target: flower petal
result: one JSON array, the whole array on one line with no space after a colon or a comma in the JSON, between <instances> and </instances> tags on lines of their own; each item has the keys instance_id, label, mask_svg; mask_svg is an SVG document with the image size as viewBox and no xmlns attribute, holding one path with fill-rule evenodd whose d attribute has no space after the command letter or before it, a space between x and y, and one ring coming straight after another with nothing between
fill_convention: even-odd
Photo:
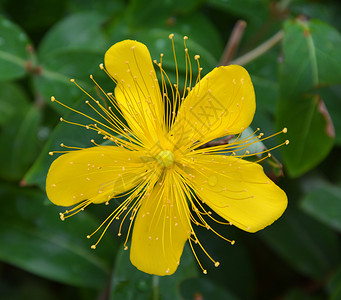
<instances>
[{"instance_id":1,"label":"flower petal","mask_svg":"<svg viewBox=\"0 0 341 300\"><path fill-rule=\"evenodd\" d=\"M137 184L143 171L143 165L135 152L113 146L99 146L70 152L59 157L53 162L49 170L46 181L46 190L49 200L57 205L64 206L71 206L84 200L89 199L94 203L100 203L108 201L113 196L129 190Z\"/></svg>"},{"instance_id":2,"label":"flower petal","mask_svg":"<svg viewBox=\"0 0 341 300\"><path fill-rule=\"evenodd\" d=\"M204 77L189 93L180 108L175 122L172 128L172 132L180 136L178 140L182 139L184 143L192 143L198 141L204 142L227 135L239 133L248 127L252 120L255 112L255 98L254 89L249 74L243 67L236 65L217 67Z\"/></svg>"},{"instance_id":3,"label":"flower petal","mask_svg":"<svg viewBox=\"0 0 341 300\"><path fill-rule=\"evenodd\" d=\"M271 224L282 215L287 206L287 198L285 193L264 174L262 166L258 164L229 156L215 155L203 156L205 155L198 155L194 157L195 167L189 171L194 176L193 181L194 188L200 199L213 209L219 215L239 228L249 232L256 232Z\"/></svg>"},{"instance_id":4,"label":"flower petal","mask_svg":"<svg viewBox=\"0 0 341 300\"><path fill-rule=\"evenodd\" d=\"M179 179L173 174L167 174L164 182L162 186L157 183L148 197L144 199L136 217L133 231L130 256L131 262L140 270L147 273L159 275L170 275L175 272L179 264L184 245L191 233L188 206L184 194L179 186ZM173 188L174 184L178 187Z\"/></svg>"},{"instance_id":5,"label":"flower petal","mask_svg":"<svg viewBox=\"0 0 341 300\"><path fill-rule=\"evenodd\" d=\"M151 135L156 141L157 133L163 124L164 110L160 90L155 71L148 48L143 44L136 41L126 40L115 44L106 52L104 60L106 69L112 77L116 80L117 84L115 91L115 97L123 113L125 118L132 129L137 135L140 131L139 137L145 141L148 141L142 134Z\"/></svg>"}]
</instances>

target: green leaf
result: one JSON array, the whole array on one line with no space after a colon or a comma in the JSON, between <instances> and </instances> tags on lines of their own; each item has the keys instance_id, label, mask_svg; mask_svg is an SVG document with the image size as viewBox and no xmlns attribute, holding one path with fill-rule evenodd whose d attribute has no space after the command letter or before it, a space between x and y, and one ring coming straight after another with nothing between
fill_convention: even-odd
<instances>
[{"instance_id":1,"label":"green leaf","mask_svg":"<svg viewBox=\"0 0 341 300\"><path fill-rule=\"evenodd\" d=\"M328 299L333 300L339 300L341 297L341 268L340 266L337 270L331 277L327 284L327 288L331 297Z\"/></svg>"},{"instance_id":2,"label":"green leaf","mask_svg":"<svg viewBox=\"0 0 341 300\"><path fill-rule=\"evenodd\" d=\"M13 83L5 82L7 83L0 83L0 126L10 125L9 120L16 114L20 111L25 111L28 109L29 103L28 99L25 93L22 88L18 85Z\"/></svg>"},{"instance_id":3,"label":"green leaf","mask_svg":"<svg viewBox=\"0 0 341 300\"><path fill-rule=\"evenodd\" d=\"M143 22L136 18L129 10L122 20L109 28L110 35L112 40L131 38L135 39L145 44L148 48L153 59L160 60L160 54L163 53L163 67L167 72L174 84L175 82L175 67L173 49L169 34L174 33L174 41L178 67L181 76L179 84L182 88L185 80L184 74L186 69L185 56L184 36L188 36L186 43L189 55L192 61L192 67L194 79L193 85L196 78L198 68L194 56L200 54L200 64L203 69L202 74L206 74L217 65L220 56L223 50L223 44L220 36L217 30L206 16L198 12L194 14L174 17L170 9L166 9L158 13L157 18L149 18ZM197 24L201 24L200 28Z\"/></svg>"},{"instance_id":4,"label":"green leaf","mask_svg":"<svg viewBox=\"0 0 341 300\"><path fill-rule=\"evenodd\" d=\"M283 299L284 300L321 300L326 299L316 295L317 296L310 294L312 293L302 291L298 289L291 289Z\"/></svg>"},{"instance_id":5,"label":"green leaf","mask_svg":"<svg viewBox=\"0 0 341 300\"><path fill-rule=\"evenodd\" d=\"M29 45L29 41L25 33L17 26L4 17L0 15L0 80L7 80L19 78L26 74L26 63L29 59L29 55L27 51L27 46Z\"/></svg>"},{"instance_id":6,"label":"green leaf","mask_svg":"<svg viewBox=\"0 0 341 300\"><path fill-rule=\"evenodd\" d=\"M1 146L0 151L0 176L8 180L18 180L22 178L37 154L38 131L41 120L41 112L32 106L25 110L20 110L8 120L7 125L3 127L0 136L0 142Z\"/></svg>"},{"instance_id":7,"label":"green leaf","mask_svg":"<svg viewBox=\"0 0 341 300\"><path fill-rule=\"evenodd\" d=\"M280 128L287 127L288 131L287 136L290 142L288 146L282 149L282 156L288 173L293 177L298 177L314 167L324 159L328 154L333 146L334 142L335 131L325 104L319 95L312 95L304 97L280 100L278 114L278 121Z\"/></svg>"},{"instance_id":8,"label":"green leaf","mask_svg":"<svg viewBox=\"0 0 341 300\"><path fill-rule=\"evenodd\" d=\"M316 279L321 279L325 277L340 259L340 254L339 250L340 244L337 235L328 228L297 210L291 209L287 209L284 216L268 229L261 232L260 235L268 245L272 248L297 271L309 277Z\"/></svg>"},{"instance_id":9,"label":"green leaf","mask_svg":"<svg viewBox=\"0 0 341 300\"><path fill-rule=\"evenodd\" d=\"M113 1L101 0L94 1L90 0L71 0L73 1L68 1L69 11L77 13L77 12L82 11L95 11L110 17L112 18L119 15L126 8L123 0L117 0Z\"/></svg>"},{"instance_id":10,"label":"green leaf","mask_svg":"<svg viewBox=\"0 0 341 300\"><path fill-rule=\"evenodd\" d=\"M89 240L85 238L90 230L96 229L98 223L93 220L88 213L81 213L63 222L59 218L60 208L53 206L47 206L43 204L44 196L36 190L30 189L20 189L16 186L1 185L0 196L3 201L0 202L1 211L5 211L0 220L0 239L2 243L0 250L0 260L13 264L25 270L44 277L71 285L100 289L106 286L115 251L115 247L109 235L103 239L95 251L90 248Z\"/></svg>"},{"instance_id":11,"label":"green leaf","mask_svg":"<svg viewBox=\"0 0 341 300\"><path fill-rule=\"evenodd\" d=\"M74 84L69 81L73 78L87 91L93 88L94 85L89 76L91 73L99 82L106 77L105 73L99 69L99 65L103 60L104 53L98 53L93 51L83 50L85 51L66 50L57 52L47 57L49 58L41 62L42 71L39 75L34 77L34 85L36 89L41 95L48 105L51 105L50 97L54 96L65 104L71 106L82 96L85 98L88 97ZM52 105L51 107L60 113L64 113L68 110L61 106Z\"/></svg>"},{"instance_id":12,"label":"green leaf","mask_svg":"<svg viewBox=\"0 0 341 300\"><path fill-rule=\"evenodd\" d=\"M324 100L325 98L325 103L328 108L335 130L335 142L339 145L341 145L341 112L340 107L341 101L341 85L336 85L338 86L334 86L320 89L318 91L321 95Z\"/></svg>"},{"instance_id":13,"label":"green leaf","mask_svg":"<svg viewBox=\"0 0 341 300\"><path fill-rule=\"evenodd\" d=\"M62 20L49 31L42 42L38 50L41 71L38 75L34 77L34 84L36 89L47 103L50 104L50 97L54 96L65 104L70 106L74 105L81 95L85 95L75 85L70 83L70 79L74 78L83 88L87 89L91 82L91 89L94 85L89 78L90 73L94 75L96 79L101 78L106 78L105 73L99 69L99 64L103 62L104 53L107 49L107 44L102 29L102 25L106 17L96 12L85 12L76 14ZM67 111L61 106L51 106L60 113Z\"/></svg>"},{"instance_id":14,"label":"green leaf","mask_svg":"<svg viewBox=\"0 0 341 300\"><path fill-rule=\"evenodd\" d=\"M179 71L184 73L186 69L185 58L184 36L188 36L186 43L192 63L193 71L197 74L197 62L193 59L195 55L200 54L200 64L203 69L203 73L205 74L209 72L218 64L218 60L223 50L223 46L222 41L216 29L204 15L198 14L186 17L179 17L172 26L168 26L163 23L157 24L154 25L152 30L146 27L138 29L135 33L136 38L140 41L146 44L151 53L153 59L160 60L160 53L164 53L163 62L163 66L169 69L173 72L175 71L174 58L172 46L171 42L169 38L169 34L173 33ZM194 25L199 23L203 26L200 28Z\"/></svg>"},{"instance_id":15,"label":"green leaf","mask_svg":"<svg viewBox=\"0 0 341 300\"><path fill-rule=\"evenodd\" d=\"M82 13L74 14L62 20L51 29L45 36L38 50L39 58L44 62L48 61L48 56L54 53L62 50L64 53L66 50L91 51L103 52L106 48L106 44L103 32L101 26L105 20L106 17L96 12L84 12Z\"/></svg>"},{"instance_id":16,"label":"green leaf","mask_svg":"<svg viewBox=\"0 0 341 300\"><path fill-rule=\"evenodd\" d=\"M118 254L115 266L115 270L112 278L111 293L111 299L139 300L150 299L153 295L153 299L173 300L182 299L180 295L180 285L182 281L197 275L195 262L191 250L186 246L182 255L181 262L176 272L170 276L157 276L144 273L136 269L131 263L129 259L129 252L122 249Z\"/></svg>"},{"instance_id":17,"label":"green leaf","mask_svg":"<svg viewBox=\"0 0 341 300\"><path fill-rule=\"evenodd\" d=\"M212 221L210 226L218 233L222 236L236 241L236 245L232 245L211 231L200 227L195 229L198 238L209 255L215 260L219 261L220 264L217 268L197 244L192 246L197 255L199 260L204 268L207 269L207 275L202 274L204 280L208 279L215 283L217 292L219 294L220 287L224 287L228 293L233 295L241 299L251 299L256 285L256 280L253 268L252 256L248 250L250 246L244 243L243 239L247 234L232 226L220 225ZM197 292L205 294L206 288L204 285L202 289L198 288ZM213 212L212 217L219 219L219 217ZM231 272L231 270L238 270L238 272ZM210 289L211 284L208 284L207 288Z\"/></svg>"},{"instance_id":18,"label":"green leaf","mask_svg":"<svg viewBox=\"0 0 341 300\"><path fill-rule=\"evenodd\" d=\"M221 0L208 0L208 4L213 6L219 9L222 9L228 12L230 12L239 16L241 16L251 18L260 18L264 16L265 12L268 8L264 1L244 0L242 4L239 0L231 0L227 1ZM257 11L257 14L254 12Z\"/></svg>"},{"instance_id":19,"label":"green leaf","mask_svg":"<svg viewBox=\"0 0 341 300\"><path fill-rule=\"evenodd\" d=\"M146 25L151 28L153 27L152 24L159 23L163 21L167 21L171 24L174 20L176 23L176 17L179 15L188 14L193 11L194 8L201 4L205 0L186 0L188 1L176 0L171 1L163 0L149 0L147 6L145 0L132 0L128 8L128 16L130 24L137 28L141 25Z\"/></svg>"},{"instance_id":20,"label":"green leaf","mask_svg":"<svg viewBox=\"0 0 341 300\"><path fill-rule=\"evenodd\" d=\"M300 18L289 20L284 23L284 38L283 42L284 60L280 70L281 82L280 80L282 97L289 99L296 96L305 93L309 93L315 88L327 85L341 84L341 58L338 51L341 47L341 34L334 28L318 20L312 20L308 21Z\"/></svg>"},{"instance_id":21,"label":"green leaf","mask_svg":"<svg viewBox=\"0 0 341 300\"><path fill-rule=\"evenodd\" d=\"M285 21L284 28L284 38L283 42L284 60L280 70L280 97L277 115L279 128L288 127L288 137L290 141L289 147L283 149L283 159L290 175L296 178L314 167L325 158L333 146L335 134L333 124L323 100L317 90L321 86L337 84L341 82L341 58L338 52L341 46L341 36L335 29L320 21L316 20L307 21L301 18Z\"/></svg>"},{"instance_id":22,"label":"green leaf","mask_svg":"<svg viewBox=\"0 0 341 300\"><path fill-rule=\"evenodd\" d=\"M189 279L184 281L181 285L181 290L182 294L185 298L183 299L205 299L224 300L228 299L231 300L235 300L240 299L236 297L229 291L215 282L206 277L198 277L200 278Z\"/></svg>"},{"instance_id":23,"label":"green leaf","mask_svg":"<svg viewBox=\"0 0 341 300\"><path fill-rule=\"evenodd\" d=\"M327 225L336 230L341 231L341 188L331 185L325 184L317 188L306 194L302 200L301 207L305 212L309 214L313 217Z\"/></svg>"}]
</instances>

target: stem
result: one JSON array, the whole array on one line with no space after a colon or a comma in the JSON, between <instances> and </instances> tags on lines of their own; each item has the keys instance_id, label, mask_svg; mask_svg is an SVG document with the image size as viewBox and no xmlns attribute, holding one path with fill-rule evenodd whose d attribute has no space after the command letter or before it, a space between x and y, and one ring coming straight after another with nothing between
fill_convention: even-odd
<instances>
[{"instance_id":1,"label":"stem","mask_svg":"<svg viewBox=\"0 0 341 300\"><path fill-rule=\"evenodd\" d=\"M247 23L243 20L238 20L235 25L233 29L229 39L224 50L222 57L219 63L220 66L225 66L229 64L229 63L232 59L239 45L245 30Z\"/></svg>"},{"instance_id":2,"label":"stem","mask_svg":"<svg viewBox=\"0 0 341 300\"><path fill-rule=\"evenodd\" d=\"M152 280L153 296L153 300L159 300L159 276L155 275L152 276Z\"/></svg>"},{"instance_id":3,"label":"stem","mask_svg":"<svg viewBox=\"0 0 341 300\"><path fill-rule=\"evenodd\" d=\"M284 34L283 30L280 30L273 36L262 44L257 47L244 55L231 62L231 64L245 65L250 62L262 55L268 51L283 39L284 35Z\"/></svg>"}]
</instances>

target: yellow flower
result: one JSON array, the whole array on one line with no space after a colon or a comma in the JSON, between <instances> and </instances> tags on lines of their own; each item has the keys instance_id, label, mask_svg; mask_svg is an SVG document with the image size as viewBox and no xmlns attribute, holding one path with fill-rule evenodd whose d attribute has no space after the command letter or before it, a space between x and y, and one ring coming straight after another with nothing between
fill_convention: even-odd
<instances>
[{"instance_id":1,"label":"yellow flower","mask_svg":"<svg viewBox=\"0 0 341 300\"><path fill-rule=\"evenodd\" d=\"M77 124L61 118L64 122L78 125L97 132L113 145L99 145L92 140L96 146L86 149L67 151L52 163L46 181L47 195L54 204L62 206L77 206L61 214L62 220L82 210L91 203L108 203L112 199L124 199L103 223L104 231L92 249L96 246L112 221L119 220L120 224L118 235L121 236L122 224L127 221L128 227L124 246L126 250L128 238L132 232L130 256L131 261L138 269L150 274L169 275L175 272L179 264L184 245L187 240L197 258L193 243L198 244L215 265L220 265L206 251L196 235L194 227L199 226L205 227L231 243L235 243L218 234L210 225L211 221L235 226L249 232L255 232L269 225L282 215L287 205L287 198L284 192L267 177L258 163L242 159L253 155L245 149L263 135L257 132L245 138L238 135L233 142L206 144L214 139L241 133L250 125L255 112L255 98L253 86L248 72L240 66L235 65L218 67L202 78L198 55L194 56L199 75L194 83L192 79L192 64L186 44L187 37L184 38L186 73L184 93L179 91L179 73L174 47L173 35L169 35L172 41L176 70L176 83L172 85L162 66L163 53L159 63L155 62L160 72L160 86L147 47L138 41L126 40L113 45L105 54L105 67L100 66L116 83L115 93L106 93L95 83L106 97L107 107L84 91L90 98L86 103L98 114L100 120L90 117L90 124ZM207 272L197 259L203 273ZM64 105L52 96L52 100ZM209 208L219 216L215 217Z\"/></svg>"}]
</instances>

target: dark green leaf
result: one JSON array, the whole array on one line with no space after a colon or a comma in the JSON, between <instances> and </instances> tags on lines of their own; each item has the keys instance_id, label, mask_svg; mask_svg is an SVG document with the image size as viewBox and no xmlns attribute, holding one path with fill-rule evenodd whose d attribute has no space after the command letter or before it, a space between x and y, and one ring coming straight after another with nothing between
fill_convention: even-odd
<instances>
[{"instance_id":1,"label":"dark green leaf","mask_svg":"<svg viewBox=\"0 0 341 300\"><path fill-rule=\"evenodd\" d=\"M300 1L296 1L291 3L290 8L292 15L296 16L298 15L302 15L306 16L311 19L318 19L327 23L339 29L341 28L341 21L339 17L341 11L340 2L338 1L330 2L326 6L324 2L314 2Z\"/></svg>"},{"instance_id":2,"label":"dark green leaf","mask_svg":"<svg viewBox=\"0 0 341 300\"><path fill-rule=\"evenodd\" d=\"M196 14L188 17L178 18L171 26L161 23L153 26L153 30L139 29L135 34L138 40L146 44L150 51L153 58L154 59L160 60L160 53L164 53L163 62L164 67L174 71L174 57L171 42L168 35L173 32L179 70L184 73L186 69L185 58L184 36L188 36L189 39L186 42L192 63L193 71L197 74L197 62L193 59L195 55L200 54L200 63L203 68L203 73L206 74L217 65L220 56L223 50L222 42L217 31L205 16L200 14ZM200 28L194 25L199 23L203 26Z\"/></svg>"},{"instance_id":3,"label":"dark green leaf","mask_svg":"<svg viewBox=\"0 0 341 300\"><path fill-rule=\"evenodd\" d=\"M1 211L6 211L0 220L0 238L2 242L0 250L0 259L4 261L15 265L28 271L44 277L72 285L102 289L106 286L115 250L115 246L109 236L103 239L95 251L90 248L90 244L86 237L89 232L95 229L99 225L86 213L80 213L76 216L63 222L59 218L60 207L42 205L44 197L39 191L2 185L0 189L1 204Z\"/></svg>"},{"instance_id":4,"label":"dark green leaf","mask_svg":"<svg viewBox=\"0 0 341 300\"><path fill-rule=\"evenodd\" d=\"M167 22L171 23L177 19L178 15L189 13L197 6L205 0L190 0L186 1L178 0L169 1L165 0L149 0L147 6L145 0L132 0L128 9L128 14L129 22L133 27L137 28L141 25L146 25L151 28L153 27L152 24L163 22Z\"/></svg>"},{"instance_id":5,"label":"dark green leaf","mask_svg":"<svg viewBox=\"0 0 341 300\"><path fill-rule=\"evenodd\" d=\"M252 18L260 18L265 15L266 10L267 11L268 7L266 3L267 1L244 0L242 6L239 0L231 0L227 1L221 0L208 0L208 4L218 8L237 15L240 16ZM253 13L257 10L257 14Z\"/></svg>"},{"instance_id":6,"label":"dark green leaf","mask_svg":"<svg viewBox=\"0 0 341 300\"><path fill-rule=\"evenodd\" d=\"M181 285L181 289L184 299L205 299L224 300L228 299L231 300L235 300L239 299L230 292L221 286L207 278L203 277L198 278L190 279L184 281Z\"/></svg>"},{"instance_id":7,"label":"dark green leaf","mask_svg":"<svg viewBox=\"0 0 341 300\"><path fill-rule=\"evenodd\" d=\"M100 83L105 76L104 72L99 69L99 65L103 60L104 53L99 53L85 50L81 51L67 50L57 52L49 56L47 60L42 62L42 70L39 75L34 77L34 84L36 89L47 103L51 104L50 100L51 96L54 96L65 104L71 106L82 96L87 97L75 84L71 83L70 79L74 78L81 86L87 90L93 88L93 84L89 77L91 73ZM67 110L60 106L53 105L52 108L57 110L60 113L65 113Z\"/></svg>"},{"instance_id":8,"label":"dark green leaf","mask_svg":"<svg viewBox=\"0 0 341 300\"><path fill-rule=\"evenodd\" d=\"M157 19L150 18L146 21L142 23L135 23L136 21L129 23L129 11L121 22L115 23L110 29L112 40L131 38L135 39L147 45L153 59L160 60L160 54L164 53L163 61L163 65L174 84L175 75L174 77L175 67L173 50L169 35L173 33L178 66L179 71L182 76L180 80L180 86L183 87L184 82L184 74L186 69L185 56L184 36L190 37L186 42L191 60L192 60L192 66L194 81L197 74L197 63L194 59L195 55L200 54L200 64L203 69L203 74L207 73L216 66L223 50L223 46L222 41L217 30L204 14L198 13L186 16L179 16L173 19L170 10L166 10L159 15ZM200 28L197 24L201 24Z\"/></svg>"},{"instance_id":9,"label":"dark green leaf","mask_svg":"<svg viewBox=\"0 0 341 300\"><path fill-rule=\"evenodd\" d=\"M0 142L1 146L0 151L0 176L10 180L16 180L21 179L24 174L27 170L37 154L38 131L41 120L41 112L32 106L25 110L18 110L16 114L11 117L0 133Z\"/></svg>"},{"instance_id":10,"label":"dark green leaf","mask_svg":"<svg viewBox=\"0 0 341 300\"><path fill-rule=\"evenodd\" d=\"M207 278L217 285L216 289L219 291L219 286L223 287L231 294L242 299L250 299L254 291L255 281L256 279L254 275L251 255L248 251L248 247L244 244L242 238L244 232L230 226L220 225L214 222L211 222L210 226L222 236L236 241L236 245L232 245L218 236L214 235L212 231L201 228L195 229L198 236L198 238L209 255L215 260L219 261L220 264L217 268L198 245L193 245L199 260L205 269L207 269L207 275L202 274L204 280ZM205 293L205 289L203 288L197 292ZM213 212L212 216L219 219ZM238 272L231 272L231 270L238 270ZM210 285L209 283L207 289Z\"/></svg>"},{"instance_id":11,"label":"dark green leaf","mask_svg":"<svg viewBox=\"0 0 341 300\"><path fill-rule=\"evenodd\" d=\"M339 145L341 145L341 112L340 108L341 102L341 85L336 85L338 86L327 87L329 88L323 88L318 91L321 95L323 99L324 99L332 120L335 130L335 142Z\"/></svg>"},{"instance_id":12,"label":"dark green leaf","mask_svg":"<svg viewBox=\"0 0 341 300\"><path fill-rule=\"evenodd\" d=\"M338 52L341 45L341 36L336 30L321 21L315 20L308 21L301 18L286 21L284 28L285 37L283 42L284 54L284 61L280 69L280 98L278 112L278 126L283 127L288 127L288 137L291 143L289 147L283 150L283 158L290 176L296 177L311 169L324 159L332 147L335 134L333 124L323 100L315 89L323 86L336 84L341 82L341 58Z\"/></svg>"},{"instance_id":13,"label":"dark green leaf","mask_svg":"<svg viewBox=\"0 0 341 300\"><path fill-rule=\"evenodd\" d=\"M341 58L338 51L341 47L341 35L336 29L318 20L312 20L308 21L301 18L294 19L286 21L284 25L284 38L283 42L284 54L284 61L281 67L280 73L281 79L281 94L283 98L290 99L312 91L312 89L327 85L341 84Z\"/></svg>"},{"instance_id":14,"label":"dark green leaf","mask_svg":"<svg viewBox=\"0 0 341 300\"><path fill-rule=\"evenodd\" d=\"M27 111L29 104L27 97L24 92L22 88L18 85L13 83L0 83L0 126L6 125L10 125L9 120L16 114L21 111Z\"/></svg>"},{"instance_id":15,"label":"dark green leaf","mask_svg":"<svg viewBox=\"0 0 341 300\"><path fill-rule=\"evenodd\" d=\"M115 16L120 14L125 8L125 4L123 0L117 0L113 1L101 0L94 1L92 0L71 0L73 1L68 1L69 10L72 12L87 11L94 11L99 12L106 15L111 18Z\"/></svg>"},{"instance_id":16,"label":"dark green leaf","mask_svg":"<svg viewBox=\"0 0 341 300\"><path fill-rule=\"evenodd\" d=\"M27 51L27 46L29 45L29 41L25 33L17 26L11 22L7 19L0 15L0 80L6 80L18 78L23 76L26 72L26 62L30 59Z\"/></svg>"},{"instance_id":17,"label":"dark green leaf","mask_svg":"<svg viewBox=\"0 0 341 300\"><path fill-rule=\"evenodd\" d=\"M296 270L307 276L317 279L324 278L340 259L340 253L338 249L340 246L337 235L328 228L324 226L298 211L288 209L282 217L268 229L259 234L264 240L270 246L286 261Z\"/></svg>"},{"instance_id":18,"label":"dark green leaf","mask_svg":"<svg viewBox=\"0 0 341 300\"><path fill-rule=\"evenodd\" d=\"M61 50L64 52L67 50L92 51L103 52L107 46L101 28L101 26L105 20L106 17L96 12L86 12L73 15L62 20L49 31L40 45L38 52L40 60L45 62L49 59L48 56Z\"/></svg>"},{"instance_id":19,"label":"dark green leaf","mask_svg":"<svg viewBox=\"0 0 341 300\"><path fill-rule=\"evenodd\" d=\"M341 232L341 188L325 184L319 188L313 189L310 193L306 194L302 201L301 206L303 210L320 221L333 228Z\"/></svg>"},{"instance_id":20,"label":"dark green leaf","mask_svg":"<svg viewBox=\"0 0 341 300\"><path fill-rule=\"evenodd\" d=\"M293 177L297 177L301 175L314 167L324 159L330 151L334 143L335 131L325 104L319 95L306 96L306 97L286 99L280 101L278 113L278 121L281 126L280 128L287 127L288 129L287 137L291 143L288 146L281 149L284 162L288 172Z\"/></svg>"},{"instance_id":21,"label":"dark green leaf","mask_svg":"<svg viewBox=\"0 0 341 300\"><path fill-rule=\"evenodd\" d=\"M312 296L309 292L305 292L301 290L297 289L292 289L294 290L290 290L288 294L282 299L287 300L323 300L324 298L317 296Z\"/></svg>"},{"instance_id":22,"label":"dark green leaf","mask_svg":"<svg viewBox=\"0 0 341 300\"><path fill-rule=\"evenodd\" d=\"M327 284L327 288L331 296L330 299L333 300L337 300L341 299L341 267L339 267L336 272L332 275L328 283Z\"/></svg>"},{"instance_id":23,"label":"dark green leaf","mask_svg":"<svg viewBox=\"0 0 341 300\"><path fill-rule=\"evenodd\" d=\"M170 300L182 299L180 295L180 283L186 279L196 276L196 267L192 252L189 247L185 247L178 270L171 276L157 276L144 273L136 269L131 263L129 259L129 252L122 249L118 254L112 281L111 292L111 299L114 300L118 299L133 300L151 299L152 295L155 299Z\"/></svg>"}]
</instances>

